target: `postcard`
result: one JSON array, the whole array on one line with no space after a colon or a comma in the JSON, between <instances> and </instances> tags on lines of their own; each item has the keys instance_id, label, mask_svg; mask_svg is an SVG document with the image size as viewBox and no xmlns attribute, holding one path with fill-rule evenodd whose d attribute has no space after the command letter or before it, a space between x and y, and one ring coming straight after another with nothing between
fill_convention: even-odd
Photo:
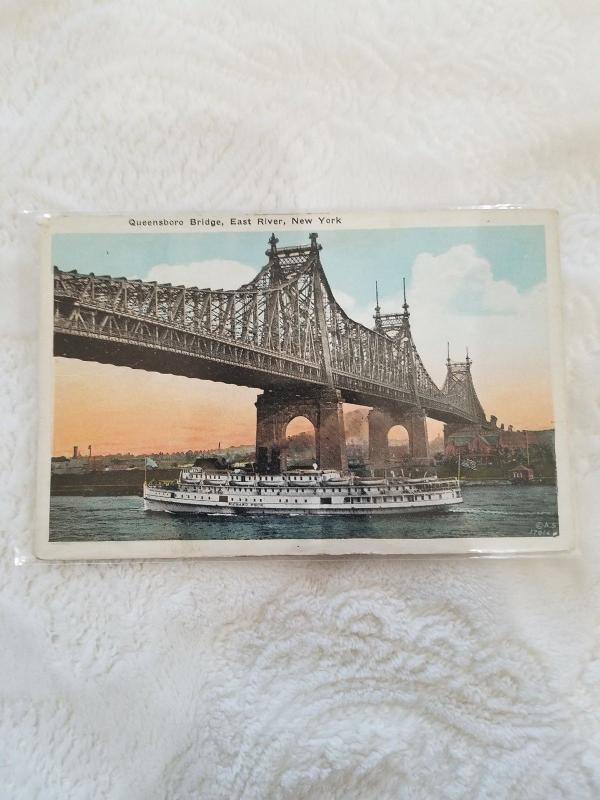
<instances>
[{"instance_id":1,"label":"postcard","mask_svg":"<svg viewBox=\"0 0 600 800\"><path fill-rule=\"evenodd\" d=\"M389 554L502 554L561 552L573 548L562 349L557 214L550 211L486 208L427 212L252 214L195 213L139 216L47 215L42 220L40 433L36 556L47 559L165 558L211 556Z\"/></svg>"}]
</instances>

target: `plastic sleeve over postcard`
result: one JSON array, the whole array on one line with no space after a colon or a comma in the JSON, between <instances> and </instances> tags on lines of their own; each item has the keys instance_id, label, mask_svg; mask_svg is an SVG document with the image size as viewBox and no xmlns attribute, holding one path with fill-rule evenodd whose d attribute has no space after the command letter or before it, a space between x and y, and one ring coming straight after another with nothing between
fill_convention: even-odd
<instances>
[{"instance_id":1,"label":"plastic sleeve over postcard","mask_svg":"<svg viewBox=\"0 0 600 800\"><path fill-rule=\"evenodd\" d=\"M573 548L562 353L557 214L550 211L489 208L407 213L189 214L157 216L46 215L42 218L40 435L36 556L47 559L321 554L511 554L561 552Z\"/></svg>"}]
</instances>

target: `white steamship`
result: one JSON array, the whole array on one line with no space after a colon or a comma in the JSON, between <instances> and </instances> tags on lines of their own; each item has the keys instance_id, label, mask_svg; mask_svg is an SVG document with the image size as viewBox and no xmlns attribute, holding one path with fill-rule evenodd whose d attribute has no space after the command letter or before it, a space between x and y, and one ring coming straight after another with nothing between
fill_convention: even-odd
<instances>
[{"instance_id":1,"label":"white steamship","mask_svg":"<svg viewBox=\"0 0 600 800\"><path fill-rule=\"evenodd\" d=\"M144 509L148 511L161 511L176 514L274 514L331 515L390 514L439 511L462 502L460 485L457 479L441 480L434 478L410 479L396 476L363 478L333 470L297 470L273 475L248 473L242 470L206 470L200 466L181 470L178 481L171 483L145 482L143 491Z\"/></svg>"}]
</instances>

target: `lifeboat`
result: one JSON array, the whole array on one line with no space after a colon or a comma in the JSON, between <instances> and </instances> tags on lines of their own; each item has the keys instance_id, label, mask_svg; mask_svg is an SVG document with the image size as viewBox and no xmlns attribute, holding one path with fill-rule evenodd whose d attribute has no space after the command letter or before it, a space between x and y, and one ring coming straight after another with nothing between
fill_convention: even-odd
<instances>
[{"instance_id":1,"label":"lifeboat","mask_svg":"<svg viewBox=\"0 0 600 800\"><path fill-rule=\"evenodd\" d=\"M339 472L335 471L329 472L323 472L321 476L321 483L329 485L345 485L349 483L349 478L340 474Z\"/></svg>"},{"instance_id":2,"label":"lifeboat","mask_svg":"<svg viewBox=\"0 0 600 800\"><path fill-rule=\"evenodd\" d=\"M368 487L385 486L387 481L383 478L354 478L357 485Z\"/></svg>"}]
</instances>

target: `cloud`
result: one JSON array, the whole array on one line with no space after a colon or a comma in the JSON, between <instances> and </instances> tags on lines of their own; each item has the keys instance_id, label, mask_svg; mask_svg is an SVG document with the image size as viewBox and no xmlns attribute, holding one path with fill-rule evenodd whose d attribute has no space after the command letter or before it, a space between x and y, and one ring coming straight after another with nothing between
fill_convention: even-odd
<instances>
[{"instance_id":1,"label":"cloud","mask_svg":"<svg viewBox=\"0 0 600 800\"><path fill-rule=\"evenodd\" d=\"M419 254L413 266L411 296L413 302L419 302L424 297L430 302L450 308L456 312L468 315L478 314L513 314L523 303L523 299L514 285L494 278L492 268L488 261L479 255L472 245L461 245L452 248L440 256L434 256L428 253Z\"/></svg>"},{"instance_id":2,"label":"cloud","mask_svg":"<svg viewBox=\"0 0 600 800\"><path fill-rule=\"evenodd\" d=\"M159 264L152 267L144 280L191 287L219 289L235 289L253 279L257 273L256 269L237 261L213 259L185 264Z\"/></svg>"},{"instance_id":3,"label":"cloud","mask_svg":"<svg viewBox=\"0 0 600 800\"><path fill-rule=\"evenodd\" d=\"M333 295L338 303L344 310L348 316L353 316L353 312L357 309L357 303L355 298L344 290L336 288L332 288Z\"/></svg>"},{"instance_id":4,"label":"cloud","mask_svg":"<svg viewBox=\"0 0 600 800\"><path fill-rule=\"evenodd\" d=\"M495 279L491 264L470 245L460 245L437 256L423 252L415 260L408 292L414 341L426 367L437 384L441 386L445 375L446 341L451 343L451 355L454 360L464 360L466 345L473 360L473 376L478 393L488 415L496 414L505 422L519 427L550 424L553 417L551 400L548 337L547 289L545 284L540 284L521 294L510 282ZM348 307L351 317L371 327L373 307L355 302ZM402 294L381 297L382 312L399 312L402 308Z\"/></svg>"}]
</instances>

